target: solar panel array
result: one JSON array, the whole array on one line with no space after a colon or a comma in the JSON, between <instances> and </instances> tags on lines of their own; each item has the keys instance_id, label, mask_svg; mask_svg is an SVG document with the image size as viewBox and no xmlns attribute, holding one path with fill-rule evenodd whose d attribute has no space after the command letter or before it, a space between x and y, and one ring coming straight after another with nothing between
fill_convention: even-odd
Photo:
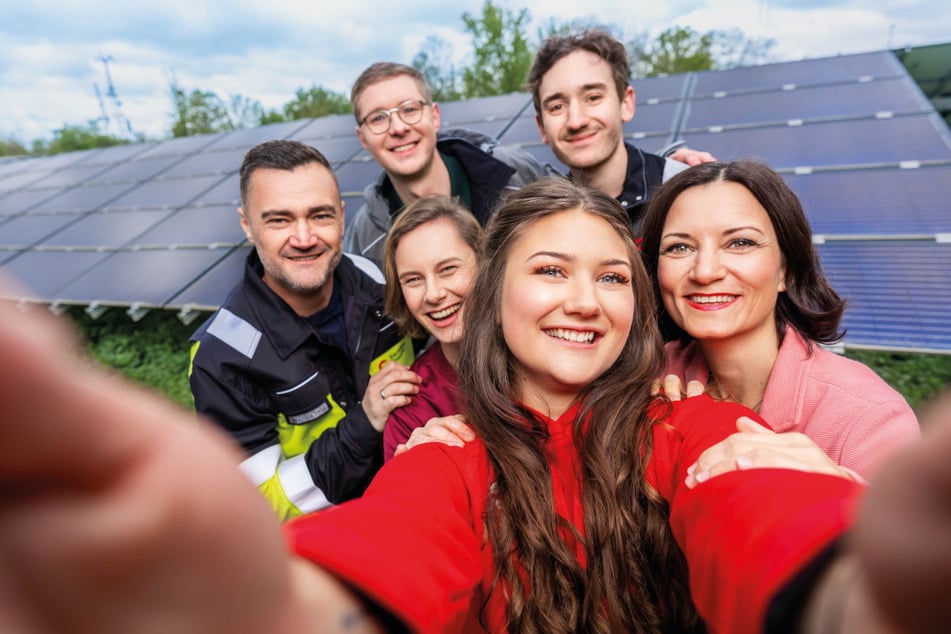
<instances>
[{"instance_id":1,"label":"solar panel array","mask_svg":"<svg viewBox=\"0 0 951 634\"><path fill-rule=\"evenodd\" d=\"M624 133L636 144L653 152L678 139L723 159L759 158L781 172L801 198L815 232L825 269L838 291L848 299L846 346L951 352L951 154L951 134L892 52L872 53L636 80L637 109ZM42 157L0 161L0 269L20 279L24 289L15 299L59 305L86 305L91 313L112 306L126 307L134 318L148 309L176 309L184 320L217 307L239 278L247 246L237 220L238 168L245 151L261 141L279 138L300 140L319 148L334 165L350 217L362 205L362 191L380 170L358 143L351 115L338 115L237 131ZM528 94L514 94L440 104L443 128L462 127L481 131L565 170L540 138Z\"/></svg>"}]
</instances>

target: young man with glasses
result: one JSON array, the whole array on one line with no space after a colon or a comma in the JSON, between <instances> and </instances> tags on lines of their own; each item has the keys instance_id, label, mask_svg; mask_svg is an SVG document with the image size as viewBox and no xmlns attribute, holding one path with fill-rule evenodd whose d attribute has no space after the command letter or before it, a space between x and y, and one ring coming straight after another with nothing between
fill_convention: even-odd
<instances>
[{"instance_id":1,"label":"young man with glasses","mask_svg":"<svg viewBox=\"0 0 951 634\"><path fill-rule=\"evenodd\" d=\"M457 197L484 226L503 191L518 188L546 174L550 170L521 149L501 147L495 139L474 131L457 129L441 132L439 106L432 101L431 90L423 75L415 68L398 63L380 62L370 66L356 79L351 92L351 105L357 123L356 132L361 144L383 168L384 172L366 188L364 194L366 201L348 226L344 246L345 251L362 255L381 265L383 257L383 240L395 217L407 203L426 196L437 194Z\"/></svg>"}]
</instances>

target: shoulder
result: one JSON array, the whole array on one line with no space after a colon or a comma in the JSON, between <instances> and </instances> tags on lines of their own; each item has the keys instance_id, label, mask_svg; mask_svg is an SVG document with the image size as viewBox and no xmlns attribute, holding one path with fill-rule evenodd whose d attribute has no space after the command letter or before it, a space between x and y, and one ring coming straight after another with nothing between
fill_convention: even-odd
<instances>
[{"instance_id":1,"label":"shoulder","mask_svg":"<svg viewBox=\"0 0 951 634\"><path fill-rule=\"evenodd\" d=\"M363 256L351 253L344 253L339 266L346 272L345 274L354 276L364 284L368 283L372 285L379 286L385 284L385 280L381 270L372 260Z\"/></svg>"}]
</instances>

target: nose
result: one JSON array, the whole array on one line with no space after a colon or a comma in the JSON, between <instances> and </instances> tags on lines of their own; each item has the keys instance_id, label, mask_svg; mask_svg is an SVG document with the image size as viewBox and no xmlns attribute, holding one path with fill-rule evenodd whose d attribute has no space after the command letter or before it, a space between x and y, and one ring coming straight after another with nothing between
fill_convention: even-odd
<instances>
[{"instance_id":1,"label":"nose","mask_svg":"<svg viewBox=\"0 0 951 634\"><path fill-rule=\"evenodd\" d=\"M601 314L601 308L595 284L592 280L577 278L569 286L569 292L563 303L564 310L568 314L587 318L594 317Z\"/></svg>"},{"instance_id":2,"label":"nose","mask_svg":"<svg viewBox=\"0 0 951 634\"><path fill-rule=\"evenodd\" d=\"M437 305L446 297L447 293L445 287L436 279L427 281L424 294L424 301L433 305Z\"/></svg>"},{"instance_id":3,"label":"nose","mask_svg":"<svg viewBox=\"0 0 951 634\"><path fill-rule=\"evenodd\" d=\"M389 126L387 130L389 134L398 136L403 134L408 130L410 126L406 124L396 111L392 111L389 116Z\"/></svg>"},{"instance_id":4,"label":"nose","mask_svg":"<svg viewBox=\"0 0 951 634\"><path fill-rule=\"evenodd\" d=\"M718 249L708 248L699 248L695 257L693 265L691 269L691 278L698 283L706 284L717 280L723 277L724 273L724 268Z\"/></svg>"},{"instance_id":5,"label":"nose","mask_svg":"<svg viewBox=\"0 0 951 634\"><path fill-rule=\"evenodd\" d=\"M290 245L299 249L307 249L312 247L317 241L317 236L306 221L299 221L294 224L293 230L289 238Z\"/></svg>"},{"instance_id":6,"label":"nose","mask_svg":"<svg viewBox=\"0 0 951 634\"><path fill-rule=\"evenodd\" d=\"M567 111L566 120L567 124L570 129L579 129L584 127L587 125L589 118L585 109L579 104L575 102L571 102L566 105Z\"/></svg>"}]
</instances>

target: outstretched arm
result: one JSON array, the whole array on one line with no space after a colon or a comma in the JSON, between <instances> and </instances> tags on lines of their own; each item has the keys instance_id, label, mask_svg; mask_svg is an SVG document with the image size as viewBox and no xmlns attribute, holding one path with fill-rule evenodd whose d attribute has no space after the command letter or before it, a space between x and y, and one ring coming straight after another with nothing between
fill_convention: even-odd
<instances>
[{"instance_id":1,"label":"outstretched arm","mask_svg":"<svg viewBox=\"0 0 951 634\"><path fill-rule=\"evenodd\" d=\"M0 631L33 632L214 632L306 631L315 614L334 623L371 624L359 616L359 600L312 565L289 558L279 526L266 502L235 468L242 457L223 434L162 399L131 386L67 350L80 350L70 333L42 308L24 312L7 302L0 302L0 545Z\"/></svg>"}]
</instances>

